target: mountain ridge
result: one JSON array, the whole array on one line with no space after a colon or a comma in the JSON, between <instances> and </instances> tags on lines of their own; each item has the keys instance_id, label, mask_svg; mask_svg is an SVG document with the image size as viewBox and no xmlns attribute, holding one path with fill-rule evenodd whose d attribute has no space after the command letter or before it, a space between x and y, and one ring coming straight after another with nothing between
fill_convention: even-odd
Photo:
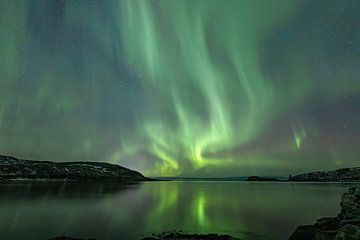
<instances>
[{"instance_id":1,"label":"mountain ridge","mask_svg":"<svg viewBox=\"0 0 360 240\"><path fill-rule=\"evenodd\" d=\"M85 161L63 162L43 161L20 159L12 156L0 155L0 180L106 180L126 182L137 181L144 181L151 180L143 175L139 172L114 164L101 162L89 162Z\"/></svg>"}]
</instances>

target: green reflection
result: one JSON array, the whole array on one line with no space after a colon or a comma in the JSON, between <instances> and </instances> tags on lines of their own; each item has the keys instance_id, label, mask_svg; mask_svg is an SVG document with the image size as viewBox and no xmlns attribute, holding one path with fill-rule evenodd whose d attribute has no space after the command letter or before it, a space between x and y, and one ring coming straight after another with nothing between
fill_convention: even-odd
<instances>
[{"instance_id":1,"label":"green reflection","mask_svg":"<svg viewBox=\"0 0 360 240\"><path fill-rule=\"evenodd\" d=\"M1 236L5 239L30 240L46 239L60 235L70 235L75 237L103 239L136 239L156 233L176 230L197 233L207 233L211 232L231 234L245 240L273 240L286 239L295 228L301 224L314 222L318 217L336 215L339 208L339 195L346 191L352 184L270 183L224 182L150 182L139 185L124 186L101 184L97 185L71 184L62 185L50 184L13 184L0 186L0 216Z\"/></svg>"}]
</instances>

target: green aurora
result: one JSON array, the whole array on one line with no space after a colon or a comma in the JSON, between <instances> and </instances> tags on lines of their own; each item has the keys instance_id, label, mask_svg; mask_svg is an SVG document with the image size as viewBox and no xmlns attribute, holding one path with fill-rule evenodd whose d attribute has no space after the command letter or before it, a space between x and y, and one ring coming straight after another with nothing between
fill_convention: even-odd
<instances>
[{"instance_id":1,"label":"green aurora","mask_svg":"<svg viewBox=\"0 0 360 240\"><path fill-rule=\"evenodd\" d=\"M359 106L360 82L360 19L358 12L360 5L357 1L238 0L234 1L202 0L192 1L188 0L54 1L37 1L5 0L0 2L0 147L2 153L27 158L64 161L75 160L108 161L137 169L150 176L228 176L262 174L285 174L320 169L328 169L357 165L360 154Z\"/></svg>"}]
</instances>

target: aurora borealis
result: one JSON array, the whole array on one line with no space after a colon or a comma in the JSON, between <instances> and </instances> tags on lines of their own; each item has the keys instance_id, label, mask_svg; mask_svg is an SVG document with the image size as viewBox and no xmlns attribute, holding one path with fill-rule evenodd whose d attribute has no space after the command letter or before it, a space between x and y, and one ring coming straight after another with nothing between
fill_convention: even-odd
<instances>
[{"instance_id":1,"label":"aurora borealis","mask_svg":"<svg viewBox=\"0 0 360 240\"><path fill-rule=\"evenodd\" d=\"M63 161L82 160L112 162L141 171L150 176L231 176L261 174L292 174L312 170L322 170L359 165L360 143L360 2L355 0L226 0L115 0L111 1L69 0L55 1L1 0L0 8L0 153L26 158Z\"/></svg>"}]
</instances>

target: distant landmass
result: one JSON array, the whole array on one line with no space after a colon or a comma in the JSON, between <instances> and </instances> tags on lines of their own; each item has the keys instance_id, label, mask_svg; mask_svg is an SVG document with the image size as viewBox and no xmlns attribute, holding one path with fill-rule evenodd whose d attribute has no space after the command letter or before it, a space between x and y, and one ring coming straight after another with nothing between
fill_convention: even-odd
<instances>
[{"instance_id":1,"label":"distant landmass","mask_svg":"<svg viewBox=\"0 0 360 240\"><path fill-rule=\"evenodd\" d=\"M275 178L265 177L255 176L251 176L247 178L246 181L280 181L279 179Z\"/></svg>"},{"instance_id":2,"label":"distant landmass","mask_svg":"<svg viewBox=\"0 0 360 240\"><path fill-rule=\"evenodd\" d=\"M289 181L314 181L319 182L340 181L360 181L360 167L355 167L351 168L344 168L336 170L330 171L319 171L307 173L302 174L294 176L289 176L288 182Z\"/></svg>"},{"instance_id":3,"label":"distant landmass","mask_svg":"<svg viewBox=\"0 0 360 240\"><path fill-rule=\"evenodd\" d=\"M117 165L103 162L84 162L80 161L74 162L63 162L39 161L20 159L10 156L0 155L0 180L113 180L125 182L134 181L142 181L153 180L144 176L139 172ZM344 181L360 181L360 167L355 167L351 168L346 168L330 171L318 171L292 176L290 175L287 180L283 177L261 176L254 176L216 177L160 177L155 179L164 180L195 181L288 181L293 182L297 181L302 182L313 181L317 182Z\"/></svg>"},{"instance_id":4,"label":"distant landmass","mask_svg":"<svg viewBox=\"0 0 360 240\"><path fill-rule=\"evenodd\" d=\"M142 240L240 240L240 239L233 237L229 235L225 235L213 233L206 234L186 233L185 233L181 231L172 231L174 232L155 233L148 237L142 238ZM60 237L51 238L46 240L97 240L92 238L90 239L83 239L64 236L60 236Z\"/></svg>"},{"instance_id":5,"label":"distant landmass","mask_svg":"<svg viewBox=\"0 0 360 240\"><path fill-rule=\"evenodd\" d=\"M233 177L155 177L156 179L163 180L183 181L287 181L286 176L273 177L271 176L235 176Z\"/></svg>"},{"instance_id":6,"label":"distant landmass","mask_svg":"<svg viewBox=\"0 0 360 240\"><path fill-rule=\"evenodd\" d=\"M159 177L155 179L165 180L190 181L260 181L273 181L308 182L312 181L315 182L337 182L344 181L342 182L351 181L360 181L360 167L353 167L351 168L344 168L336 170L328 171L316 171L297 175L293 176L289 175L289 177L287 178L283 176L246 176L224 177Z\"/></svg>"},{"instance_id":7,"label":"distant landmass","mask_svg":"<svg viewBox=\"0 0 360 240\"><path fill-rule=\"evenodd\" d=\"M248 178L244 176L239 176L241 177L155 177L155 178L160 180L181 181L244 181Z\"/></svg>"},{"instance_id":8,"label":"distant landmass","mask_svg":"<svg viewBox=\"0 0 360 240\"><path fill-rule=\"evenodd\" d=\"M26 160L13 157L0 155L0 181L9 180L88 180L107 180L124 182L139 181L146 181L151 179L144 177L141 173L123 167L118 165L98 162L63 162L41 161Z\"/></svg>"}]
</instances>

